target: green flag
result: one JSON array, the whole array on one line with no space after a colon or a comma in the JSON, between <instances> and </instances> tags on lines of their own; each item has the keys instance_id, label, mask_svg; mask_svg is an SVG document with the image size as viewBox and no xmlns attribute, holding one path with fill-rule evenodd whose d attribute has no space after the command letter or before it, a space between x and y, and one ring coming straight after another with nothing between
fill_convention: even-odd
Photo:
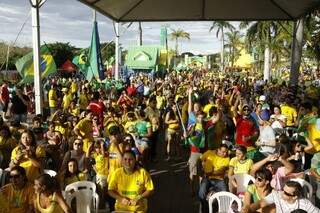
<instances>
[{"instance_id":1,"label":"green flag","mask_svg":"<svg viewBox=\"0 0 320 213\"><path fill-rule=\"evenodd\" d=\"M33 56L33 52L31 52L17 60L15 64L18 71L22 78L22 82L25 83L30 83L34 81L34 69ZM40 65L41 79L45 78L49 75L56 72L57 71L55 62L54 61L53 57L49 51L46 45L42 45L40 49Z\"/></svg>"},{"instance_id":2,"label":"green flag","mask_svg":"<svg viewBox=\"0 0 320 213\"><path fill-rule=\"evenodd\" d=\"M91 40L91 45L89 50L88 61L89 65L85 73L87 81L91 81L94 77L97 81L98 79L103 80L104 78L104 71L101 54L100 47L100 43L98 29L97 23L95 20L94 22Z\"/></svg>"}]
</instances>

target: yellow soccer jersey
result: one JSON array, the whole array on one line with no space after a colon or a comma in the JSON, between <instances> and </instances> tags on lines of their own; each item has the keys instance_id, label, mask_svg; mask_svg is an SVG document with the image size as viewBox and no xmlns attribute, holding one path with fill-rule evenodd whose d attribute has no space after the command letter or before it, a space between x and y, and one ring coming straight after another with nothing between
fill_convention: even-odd
<instances>
[{"instance_id":1,"label":"yellow soccer jersey","mask_svg":"<svg viewBox=\"0 0 320 213\"><path fill-rule=\"evenodd\" d=\"M235 157L230 160L229 166L234 168L234 174L238 174L243 173L248 174L253 164L253 161L250 159L246 159L244 162L240 163L236 157Z\"/></svg>"},{"instance_id":2,"label":"yellow soccer jersey","mask_svg":"<svg viewBox=\"0 0 320 213\"><path fill-rule=\"evenodd\" d=\"M19 164L19 166L23 167L26 171L26 174L29 181L32 182L37 178L40 174L39 168L33 166L32 161L30 160L25 157L24 156L22 160ZM45 150L40 146L39 145L36 149L36 156L37 158L41 158L45 157ZM19 151L20 149L21 148L17 147L12 151L11 156L11 160L16 159L16 158L20 151Z\"/></svg>"},{"instance_id":3,"label":"yellow soccer jersey","mask_svg":"<svg viewBox=\"0 0 320 213\"><path fill-rule=\"evenodd\" d=\"M108 189L116 191L122 196L124 196L130 199L135 199L137 196L143 194L146 190L150 191L154 190L153 183L151 177L147 171L143 168L139 168L132 174L126 174L123 168L118 168L112 175L110 179ZM143 212L147 212L147 201L145 198L142 202L134 206L126 205L121 204L117 199L115 206L116 211L120 211Z\"/></svg>"},{"instance_id":4,"label":"yellow soccer jersey","mask_svg":"<svg viewBox=\"0 0 320 213\"><path fill-rule=\"evenodd\" d=\"M218 171L224 168L229 166L230 158L228 157L223 158L223 157L218 156L214 151L210 150L207 150L201 157L201 159L204 164L204 169L205 173L210 173L214 171ZM212 175L208 178L213 179L218 179L222 180L224 179L224 175Z\"/></svg>"},{"instance_id":5,"label":"yellow soccer jersey","mask_svg":"<svg viewBox=\"0 0 320 213\"><path fill-rule=\"evenodd\" d=\"M0 202L1 206L0 208L0 212L21 213L26 213L29 208L30 205L33 205L33 196L34 192L33 185L31 184L27 184L22 190L18 190L14 188L12 184L8 184L1 188L0 193L2 197L1 201ZM1 211L4 210L6 206L9 210L10 211ZM5 202L5 206L3 206L1 202Z\"/></svg>"}]
</instances>

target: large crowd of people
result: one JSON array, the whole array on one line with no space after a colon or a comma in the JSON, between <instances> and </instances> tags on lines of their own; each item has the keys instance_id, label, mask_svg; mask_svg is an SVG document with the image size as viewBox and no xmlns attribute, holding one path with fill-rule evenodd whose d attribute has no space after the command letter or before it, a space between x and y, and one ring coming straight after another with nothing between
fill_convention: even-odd
<instances>
[{"instance_id":1,"label":"large crowd of people","mask_svg":"<svg viewBox=\"0 0 320 213\"><path fill-rule=\"evenodd\" d=\"M240 197L243 204L240 212L319 212L320 198L320 88L316 84L301 78L299 84L294 86L282 80L265 81L249 73L238 75L231 73L222 74L205 70L196 70L186 72L169 72L163 78L139 74L133 76L124 81L115 81L108 79L102 82L91 82L74 78L49 78L43 84L44 104L43 113L35 116L33 88L29 85L17 86L13 89L9 88L8 82L3 82L0 88L0 107L2 114L0 121L0 165L2 170L1 183L5 183L0 190L0 212L76 212L75 205L67 203L63 192L68 185L80 181L90 181L96 183L101 209L107 204L109 211L148 212L147 201L157 187L153 182L149 172L150 166L156 161L170 161L187 160L191 195L200 199L200 208L203 213L208 212L209 206L208 199L216 192L227 191ZM253 181L248 184L245 191L239 193L239 183L234 176L246 174L252 176ZM303 188L295 179L303 180L311 184L314 193L307 198ZM56 177L51 176L44 171L55 171ZM188 159L182 154L188 149Z\"/></svg>"}]
</instances>

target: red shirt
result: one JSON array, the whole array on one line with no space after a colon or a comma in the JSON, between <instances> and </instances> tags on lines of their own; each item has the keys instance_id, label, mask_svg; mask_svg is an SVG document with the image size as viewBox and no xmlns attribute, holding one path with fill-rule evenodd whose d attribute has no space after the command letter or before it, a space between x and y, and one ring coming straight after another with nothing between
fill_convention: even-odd
<instances>
[{"instance_id":1,"label":"red shirt","mask_svg":"<svg viewBox=\"0 0 320 213\"><path fill-rule=\"evenodd\" d=\"M127 94L130 96L134 96L135 95L137 91L135 87L132 85L130 85L127 89Z\"/></svg>"},{"instance_id":2,"label":"red shirt","mask_svg":"<svg viewBox=\"0 0 320 213\"><path fill-rule=\"evenodd\" d=\"M9 103L9 91L7 87L3 85L2 87L1 85L0 97L2 101L7 103L8 101Z\"/></svg>"},{"instance_id":3,"label":"red shirt","mask_svg":"<svg viewBox=\"0 0 320 213\"><path fill-rule=\"evenodd\" d=\"M242 118L244 117L239 115L236 119L236 144L241 145L247 147L251 146L255 143L254 142L253 140L245 141L243 141L243 136L253 136L258 130L254 122L250 117L248 118Z\"/></svg>"}]
</instances>

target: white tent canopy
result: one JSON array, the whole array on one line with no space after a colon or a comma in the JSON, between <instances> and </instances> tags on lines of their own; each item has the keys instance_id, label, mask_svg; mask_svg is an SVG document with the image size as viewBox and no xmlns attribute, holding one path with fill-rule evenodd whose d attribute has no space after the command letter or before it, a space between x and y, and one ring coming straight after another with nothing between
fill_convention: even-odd
<instances>
[{"instance_id":1,"label":"white tent canopy","mask_svg":"<svg viewBox=\"0 0 320 213\"><path fill-rule=\"evenodd\" d=\"M81 2L98 11L108 17L117 22L146 21L199 21L222 20L230 21L251 20L295 20L320 7L320 0L78 0Z\"/></svg>"}]
</instances>

